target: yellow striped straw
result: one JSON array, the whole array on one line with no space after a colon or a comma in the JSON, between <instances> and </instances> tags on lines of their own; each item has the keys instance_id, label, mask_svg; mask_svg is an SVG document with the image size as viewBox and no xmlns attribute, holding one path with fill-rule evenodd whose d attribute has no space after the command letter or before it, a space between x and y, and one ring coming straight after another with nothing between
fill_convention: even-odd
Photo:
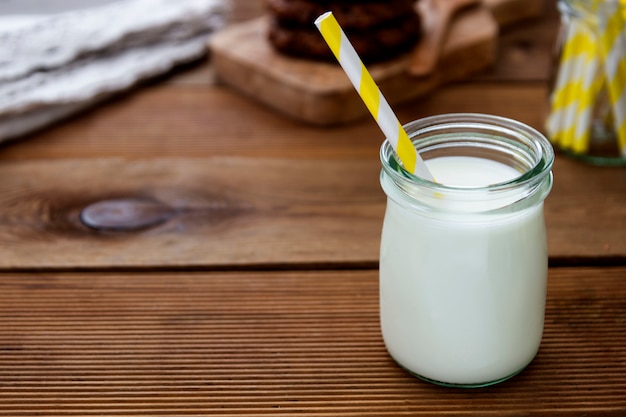
<instances>
[{"instance_id":1,"label":"yellow striped straw","mask_svg":"<svg viewBox=\"0 0 626 417\"><path fill-rule=\"evenodd\" d=\"M600 49L605 68L607 89L610 103L613 110L613 117L618 140L622 155L626 156L626 26L624 16L621 11L624 6L624 1L620 2L608 3L608 5L613 4L613 9L607 10L608 16L604 19L600 19L605 23L600 32Z\"/></svg>"},{"instance_id":2,"label":"yellow striped straw","mask_svg":"<svg viewBox=\"0 0 626 417\"><path fill-rule=\"evenodd\" d=\"M360 58L332 13L327 11L315 20L315 24L365 104L406 169L415 175L434 182L434 178L417 152L413 144Z\"/></svg>"},{"instance_id":3,"label":"yellow striped straw","mask_svg":"<svg viewBox=\"0 0 626 417\"><path fill-rule=\"evenodd\" d=\"M594 37L589 28L577 21L572 21L568 28L567 39L562 52L555 90L551 98L552 111L548 119L547 126L549 134L553 141L563 149L569 149L579 153L587 152L589 145L594 105L603 82L598 59L599 51Z\"/></svg>"},{"instance_id":4,"label":"yellow striped straw","mask_svg":"<svg viewBox=\"0 0 626 417\"><path fill-rule=\"evenodd\" d=\"M580 7L583 13L593 17L595 28L583 23L578 19L573 19L568 26L562 51L554 90L551 96L551 112L546 122L548 135L554 143L564 149L580 153L588 151L596 102L602 99L602 93L608 96L610 112L622 155L626 155L626 0L612 1L593 0L586 2L576 2L576 8Z\"/></svg>"}]
</instances>

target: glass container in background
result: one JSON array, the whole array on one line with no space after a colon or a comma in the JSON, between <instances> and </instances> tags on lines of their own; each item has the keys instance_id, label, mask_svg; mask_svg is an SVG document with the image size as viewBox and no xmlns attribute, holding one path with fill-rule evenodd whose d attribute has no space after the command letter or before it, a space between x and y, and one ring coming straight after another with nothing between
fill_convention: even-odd
<instances>
[{"instance_id":1,"label":"glass container in background","mask_svg":"<svg viewBox=\"0 0 626 417\"><path fill-rule=\"evenodd\" d=\"M561 26L556 47L549 101L549 109L545 127L548 136L557 149L571 156L599 165L626 165L626 0L558 0L558 8L561 14Z\"/></svg>"}]
</instances>

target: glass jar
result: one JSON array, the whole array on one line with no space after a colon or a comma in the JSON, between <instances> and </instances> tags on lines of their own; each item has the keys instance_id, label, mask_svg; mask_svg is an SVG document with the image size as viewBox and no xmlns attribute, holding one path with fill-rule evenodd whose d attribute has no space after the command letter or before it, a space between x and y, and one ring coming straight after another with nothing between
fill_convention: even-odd
<instances>
[{"instance_id":1,"label":"glass jar","mask_svg":"<svg viewBox=\"0 0 626 417\"><path fill-rule=\"evenodd\" d=\"M388 198L382 232L380 254L380 315L382 334L389 353L399 365L418 377L440 385L467 387L487 386L510 378L529 364L537 353L542 338L547 280L547 246L542 203L551 190L554 153L548 140L537 131L519 122L495 116L476 114L448 114L416 120L404 126L408 135L438 182L432 182L415 176L404 169L386 140L381 147L381 185ZM453 177L464 184L446 184ZM501 180L503 171L509 179Z\"/></svg>"},{"instance_id":2,"label":"glass jar","mask_svg":"<svg viewBox=\"0 0 626 417\"><path fill-rule=\"evenodd\" d=\"M546 132L554 146L564 153L590 163L601 165L626 165L626 1L616 0L558 0L558 6L561 16L561 25L555 51L555 58L550 84L549 104L546 121Z\"/></svg>"}]
</instances>

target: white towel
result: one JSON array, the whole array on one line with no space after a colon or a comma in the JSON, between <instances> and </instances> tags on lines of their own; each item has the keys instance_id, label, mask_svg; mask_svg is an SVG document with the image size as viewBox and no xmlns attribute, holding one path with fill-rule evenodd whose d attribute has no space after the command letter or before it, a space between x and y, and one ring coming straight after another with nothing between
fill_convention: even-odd
<instances>
[{"instance_id":1,"label":"white towel","mask_svg":"<svg viewBox=\"0 0 626 417\"><path fill-rule=\"evenodd\" d=\"M177 64L200 58L205 53L208 37L225 24L229 9L227 0L120 0L101 6L49 15L18 16L12 15L0 16L0 142L28 133L70 115L116 93L127 89L141 80L164 73Z\"/></svg>"}]
</instances>

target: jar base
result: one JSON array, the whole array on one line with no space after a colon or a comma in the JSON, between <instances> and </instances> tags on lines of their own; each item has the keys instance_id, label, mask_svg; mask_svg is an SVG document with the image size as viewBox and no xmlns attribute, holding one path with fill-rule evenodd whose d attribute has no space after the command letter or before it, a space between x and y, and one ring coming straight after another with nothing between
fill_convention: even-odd
<instances>
[{"instance_id":1,"label":"jar base","mask_svg":"<svg viewBox=\"0 0 626 417\"><path fill-rule=\"evenodd\" d=\"M567 148L560 146L558 142L553 143L553 146L559 153L571 158L591 165L612 167L610 166L626 166L626 153L621 150L618 144L618 139L615 133L607 129L603 124L597 126L593 126L590 136L589 148L584 152L576 152Z\"/></svg>"},{"instance_id":2,"label":"jar base","mask_svg":"<svg viewBox=\"0 0 626 417\"><path fill-rule=\"evenodd\" d=\"M603 155L599 154L595 155L591 154L585 154L577 153L567 150L561 148L557 148L558 152L568 157L591 165L611 167L626 166L626 156L616 155Z\"/></svg>"},{"instance_id":3,"label":"jar base","mask_svg":"<svg viewBox=\"0 0 626 417\"><path fill-rule=\"evenodd\" d=\"M525 365L519 369L508 375L504 377L494 380L485 382L475 383L451 383L437 380L426 377L416 373L408 369L392 357L396 363L404 370L413 376L423 381L436 385L451 388L462 388L466 389L481 388L487 387L501 383L506 381L514 377L523 371L530 363Z\"/></svg>"}]
</instances>

